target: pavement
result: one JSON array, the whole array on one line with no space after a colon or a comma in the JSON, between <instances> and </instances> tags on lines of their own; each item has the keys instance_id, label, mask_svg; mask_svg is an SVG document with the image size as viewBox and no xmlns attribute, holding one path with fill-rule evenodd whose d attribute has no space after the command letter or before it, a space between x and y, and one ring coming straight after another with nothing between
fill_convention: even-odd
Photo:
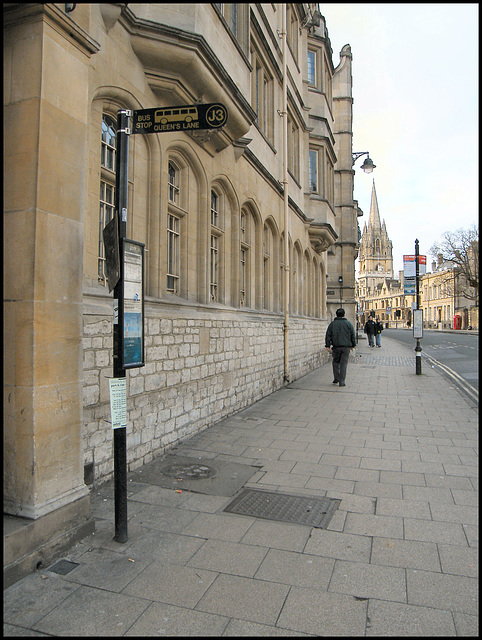
<instances>
[{"instance_id":1,"label":"pavement","mask_svg":"<svg viewBox=\"0 0 482 640\"><path fill-rule=\"evenodd\" d=\"M112 481L93 489L90 502L97 529L63 556L62 561L27 576L4 591L4 636L478 636L478 408L437 371L423 362L421 375L415 375L415 352L384 336L381 348L369 348L363 337L349 363L345 388L332 384L331 362L245 409L195 435L159 459L128 474L128 542L114 542L114 506Z\"/></svg>"}]
</instances>

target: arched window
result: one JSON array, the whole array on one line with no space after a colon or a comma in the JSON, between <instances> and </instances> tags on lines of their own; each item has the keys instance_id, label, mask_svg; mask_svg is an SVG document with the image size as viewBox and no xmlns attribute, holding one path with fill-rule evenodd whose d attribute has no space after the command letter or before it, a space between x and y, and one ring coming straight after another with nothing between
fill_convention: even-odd
<instances>
[{"instance_id":1,"label":"arched window","mask_svg":"<svg viewBox=\"0 0 482 640\"><path fill-rule=\"evenodd\" d=\"M179 294L180 269L180 218L168 212L167 221L167 291L170 293Z\"/></svg>"},{"instance_id":2,"label":"arched window","mask_svg":"<svg viewBox=\"0 0 482 640\"><path fill-rule=\"evenodd\" d=\"M103 231L106 225L114 217L115 197L115 162L116 140L116 124L114 118L106 114L102 116L101 141L101 173L100 182L99 215L98 254L98 281L103 284L106 285L105 260L105 253L103 239Z\"/></svg>"},{"instance_id":3,"label":"arched window","mask_svg":"<svg viewBox=\"0 0 482 640\"><path fill-rule=\"evenodd\" d=\"M292 274L290 292L291 301L290 310L293 315L301 315L303 312L303 267L302 250L298 240L293 246L292 257Z\"/></svg>"},{"instance_id":4,"label":"arched window","mask_svg":"<svg viewBox=\"0 0 482 640\"><path fill-rule=\"evenodd\" d=\"M308 250L306 249L304 259L304 315L310 316L313 315L313 279L311 269L311 258Z\"/></svg>"},{"instance_id":5,"label":"arched window","mask_svg":"<svg viewBox=\"0 0 482 640\"><path fill-rule=\"evenodd\" d=\"M209 272L210 284L210 302L224 302L225 293L224 290L224 244L225 240L224 233L224 204L225 200L224 195L212 188L211 194L210 223L211 221L210 244L210 268Z\"/></svg>"},{"instance_id":6,"label":"arched window","mask_svg":"<svg viewBox=\"0 0 482 640\"><path fill-rule=\"evenodd\" d=\"M273 254L273 237L271 229L269 225L265 223L263 231L263 309L272 309L273 278L272 274Z\"/></svg>"},{"instance_id":7,"label":"arched window","mask_svg":"<svg viewBox=\"0 0 482 640\"><path fill-rule=\"evenodd\" d=\"M179 205L180 201L180 171L173 162L169 162L168 166L169 188L168 198L170 202L174 204Z\"/></svg>"},{"instance_id":8,"label":"arched window","mask_svg":"<svg viewBox=\"0 0 482 640\"><path fill-rule=\"evenodd\" d=\"M187 165L180 157L175 159L171 157L168 162L167 170L168 174L167 191L168 198L167 207L167 221L166 228L167 232L166 279L166 292L185 297L188 289L187 280L186 252L187 244L188 221L187 182Z\"/></svg>"},{"instance_id":9,"label":"arched window","mask_svg":"<svg viewBox=\"0 0 482 640\"><path fill-rule=\"evenodd\" d=\"M240 306L249 306L250 271L251 263L251 228L252 224L251 217L248 211L242 208L240 220Z\"/></svg>"}]
</instances>

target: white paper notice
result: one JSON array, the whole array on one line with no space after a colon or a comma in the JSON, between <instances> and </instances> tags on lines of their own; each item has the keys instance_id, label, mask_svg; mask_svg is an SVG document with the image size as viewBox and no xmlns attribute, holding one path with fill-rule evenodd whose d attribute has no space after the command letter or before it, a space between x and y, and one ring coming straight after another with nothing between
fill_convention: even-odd
<instances>
[{"instance_id":1,"label":"white paper notice","mask_svg":"<svg viewBox=\"0 0 482 640\"><path fill-rule=\"evenodd\" d=\"M111 413L112 429L126 427L127 422L126 417L126 378L109 378L110 397Z\"/></svg>"}]
</instances>

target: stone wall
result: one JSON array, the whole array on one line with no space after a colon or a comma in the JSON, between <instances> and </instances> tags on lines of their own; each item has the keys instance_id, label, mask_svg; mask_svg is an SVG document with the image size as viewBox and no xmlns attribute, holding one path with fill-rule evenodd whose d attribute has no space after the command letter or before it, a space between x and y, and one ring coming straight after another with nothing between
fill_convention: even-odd
<instances>
[{"instance_id":1,"label":"stone wall","mask_svg":"<svg viewBox=\"0 0 482 640\"><path fill-rule=\"evenodd\" d=\"M145 305L145 367L127 370L127 458L129 471L142 466L180 441L253 403L284 385L283 320L282 315L181 304L167 304L149 300ZM107 480L113 473L113 436L111 427L108 378L112 376L112 299L90 299L86 297L84 307L84 344L83 430L82 435L84 466L93 465L92 479L96 482ZM305 318L290 318L290 378L295 380L328 360L324 345L327 321Z\"/></svg>"}]
</instances>

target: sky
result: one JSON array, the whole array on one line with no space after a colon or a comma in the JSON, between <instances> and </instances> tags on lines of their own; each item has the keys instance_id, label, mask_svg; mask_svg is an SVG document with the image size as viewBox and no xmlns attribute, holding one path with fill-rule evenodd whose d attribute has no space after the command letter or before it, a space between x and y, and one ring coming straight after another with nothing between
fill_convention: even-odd
<instances>
[{"instance_id":1,"label":"sky","mask_svg":"<svg viewBox=\"0 0 482 640\"><path fill-rule=\"evenodd\" d=\"M394 276L403 268L403 254L415 254L415 240L419 239L419 253L427 256L427 271L431 270L432 257L430 251L433 244L442 240L442 235L478 223L478 4L458 3L374 3L320 3L320 11L325 18L336 68L340 61L339 53L344 45L350 44L352 53L353 101L353 152L368 151L376 167L372 174L365 174L360 167L366 156L356 161L354 195L364 213L358 220L361 231L369 218L372 187L374 180L381 222L385 221L389 238L393 244Z\"/></svg>"}]
</instances>

